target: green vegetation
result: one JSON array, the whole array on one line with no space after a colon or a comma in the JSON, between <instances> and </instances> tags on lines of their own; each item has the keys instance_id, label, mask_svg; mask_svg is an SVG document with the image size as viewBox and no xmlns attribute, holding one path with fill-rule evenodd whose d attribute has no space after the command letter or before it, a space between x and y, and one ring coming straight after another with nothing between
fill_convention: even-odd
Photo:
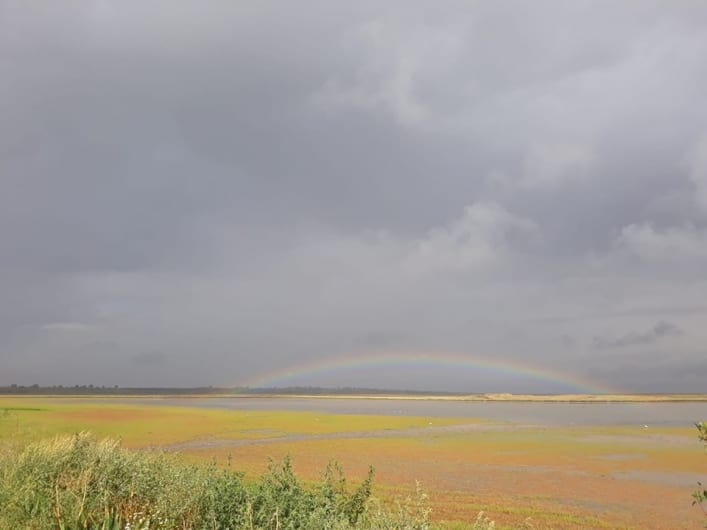
<instances>
[{"instance_id":1,"label":"green vegetation","mask_svg":"<svg viewBox=\"0 0 707 530\"><path fill-rule=\"evenodd\" d=\"M7 450L0 461L0 529L116 530L189 529L200 530L253 529L399 529L422 530L430 528L429 513L425 495L419 492L416 500L403 502L391 509L371 497L373 468L358 487L350 489L340 467L334 463L327 466L319 483L308 487L302 484L294 474L289 457L279 464L271 463L269 471L253 483L243 482L241 474L230 469L219 469L215 466L189 466L161 452L137 452L122 448L117 440L99 439L86 432L33 443L20 452ZM489 520L479 516L474 528L494 528Z\"/></svg>"},{"instance_id":2,"label":"green vegetation","mask_svg":"<svg viewBox=\"0 0 707 530\"><path fill-rule=\"evenodd\" d=\"M294 435L321 435L350 432L388 431L428 427L431 418L405 416L353 415L291 411L252 411L166 406L158 400L146 400L147 403L115 402L109 398L90 400L79 398L64 399L0 397L0 443L10 440L19 445L60 434L73 433L86 430L101 436L121 439L126 446L133 448L151 446L165 446L214 437L223 440L281 438ZM448 418L434 418L435 426L461 424L463 420Z\"/></svg>"}]
</instances>

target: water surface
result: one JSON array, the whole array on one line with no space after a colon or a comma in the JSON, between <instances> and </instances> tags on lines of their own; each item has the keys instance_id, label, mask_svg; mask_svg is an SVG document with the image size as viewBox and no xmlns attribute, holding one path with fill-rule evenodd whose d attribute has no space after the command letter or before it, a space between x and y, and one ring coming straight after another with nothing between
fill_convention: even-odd
<instances>
[{"instance_id":1,"label":"water surface","mask_svg":"<svg viewBox=\"0 0 707 530\"><path fill-rule=\"evenodd\" d=\"M475 418L493 421L509 422L543 426L620 425L691 427L697 421L707 420L707 403L563 403L531 402L493 402L373 399L319 398L273 398L251 397L215 398L149 398L119 399L115 401L136 404L196 407L237 410L249 410L306 411L341 414L392 415L410 416Z\"/></svg>"}]
</instances>

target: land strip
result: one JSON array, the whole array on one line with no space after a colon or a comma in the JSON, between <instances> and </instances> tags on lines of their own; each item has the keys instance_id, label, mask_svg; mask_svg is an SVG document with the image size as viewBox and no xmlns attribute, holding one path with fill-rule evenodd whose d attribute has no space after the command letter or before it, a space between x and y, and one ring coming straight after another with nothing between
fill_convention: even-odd
<instances>
[{"instance_id":1,"label":"land strip","mask_svg":"<svg viewBox=\"0 0 707 530\"><path fill-rule=\"evenodd\" d=\"M690 506L690 496L706 460L692 427L628 425L545 425L528 422L496 422L477 419L346 414L282 410L227 410L199 407L200 398L186 400L194 406L174 406L162 399L131 400L92 397L51 399L43 398L0 398L0 451L4 445L24 445L35 439L84 430L123 439L126 446L141 450L159 448L177 452L180 458L200 464L231 465L253 479L264 472L270 460L291 456L298 476L315 481L329 460L339 461L353 481L364 479L369 464L376 468L376 495L385 499L413 496L416 480L429 495L435 523L458 529L455 524L470 523L481 509L498 522L500 528L513 527L529 519L535 529L625 528L666 529L696 528L701 514Z\"/></svg>"}]
</instances>

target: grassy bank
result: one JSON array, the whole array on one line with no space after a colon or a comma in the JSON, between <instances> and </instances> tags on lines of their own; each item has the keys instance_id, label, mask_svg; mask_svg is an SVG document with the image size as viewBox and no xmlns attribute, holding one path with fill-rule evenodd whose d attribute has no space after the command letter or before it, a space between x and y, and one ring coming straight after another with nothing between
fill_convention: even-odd
<instances>
[{"instance_id":1,"label":"grassy bank","mask_svg":"<svg viewBox=\"0 0 707 530\"><path fill-rule=\"evenodd\" d=\"M322 471L320 482L306 486L296 477L288 458L278 464L271 463L267 472L255 481L244 482L241 474L228 468L188 465L164 453L130 451L121 447L117 440L99 439L85 432L70 436L61 436L31 444L21 451L5 450L0 459L0 530L79 530L113 530L192 529L196 530L283 529L397 529L424 530L430 528L429 509L421 492L415 499L388 507L372 498L373 468L369 469L367 477L354 487L350 487L340 467L332 463ZM481 517L468 526L477 529L492 528L491 523Z\"/></svg>"}]
</instances>

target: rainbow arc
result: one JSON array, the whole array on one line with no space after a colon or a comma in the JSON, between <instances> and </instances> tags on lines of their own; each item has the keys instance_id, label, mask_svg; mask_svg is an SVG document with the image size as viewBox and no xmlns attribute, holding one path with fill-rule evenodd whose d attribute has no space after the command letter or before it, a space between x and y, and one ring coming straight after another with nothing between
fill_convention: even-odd
<instances>
[{"instance_id":1,"label":"rainbow arc","mask_svg":"<svg viewBox=\"0 0 707 530\"><path fill-rule=\"evenodd\" d=\"M252 388L295 386L306 384L308 379L320 378L324 375L335 376L347 370L357 370L369 368L402 368L451 369L481 372L542 383L548 383L553 387L561 387L575 393L604 394L614 394L618 391L580 376L545 367L534 366L527 363L455 353L431 352L382 352L351 354L344 356L315 360L293 365L287 368L269 372L238 382L239 386L246 386Z\"/></svg>"}]
</instances>

